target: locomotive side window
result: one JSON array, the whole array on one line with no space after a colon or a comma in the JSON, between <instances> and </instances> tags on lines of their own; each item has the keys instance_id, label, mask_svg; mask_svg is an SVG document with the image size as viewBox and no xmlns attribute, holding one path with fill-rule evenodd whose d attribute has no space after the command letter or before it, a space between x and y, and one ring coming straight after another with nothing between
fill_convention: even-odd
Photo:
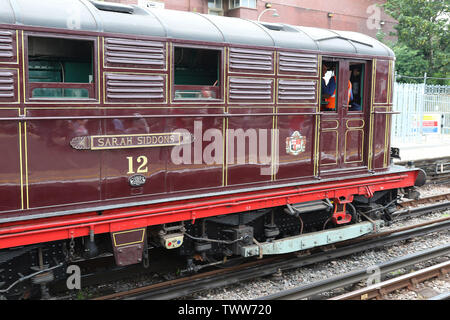
<instances>
[{"instance_id":1,"label":"locomotive side window","mask_svg":"<svg viewBox=\"0 0 450 320\"><path fill-rule=\"evenodd\" d=\"M85 99L94 98L94 63L93 59L94 47L93 41L34 36L28 36L28 63L29 97L34 98L73 99Z\"/></svg>"},{"instance_id":2,"label":"locomotive side window","mask_svg":"<svg viewBox=\"0 0 450 320\"><path fill-rule=\"evenodd\" d=\"M181 47L175 47L174 58L174 78L175 100L197 100L220 99L220 68L221 50L204 49Z\"/></svg>"},{"instance_id":3,"label":"locomotive side window","mask_svg":"<svg viewBox=\"0 0 450 320\"><path fill-rule=\"evenodd\" d=\"M352 99L350 103L349 111L363 111L363 106L364 98L363 100L364 86L365 68L365 64L359 63L350 63L350 71L351 75L350 77L350 81L352 85Z\"/></svg>"},{"instance_id":4,"label":"locomotive side window","mask_svg":"<svg viewBox=\"0 0 450 320\"><path fill-rule=\"evenodd\" d=\"M337 62L327 61L323 61L322 66L321 92L321 110L335 112L337 109L337 90L339 69L339 65Z\"/></svg>"}]
</instances>

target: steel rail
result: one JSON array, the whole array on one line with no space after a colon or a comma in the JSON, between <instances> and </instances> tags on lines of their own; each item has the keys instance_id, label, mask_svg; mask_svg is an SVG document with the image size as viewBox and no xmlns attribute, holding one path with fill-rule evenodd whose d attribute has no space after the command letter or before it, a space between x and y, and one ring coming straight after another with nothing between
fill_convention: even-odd
<instances>
[{"instance_id":1,"label":"steel rail","mask_svg":"<svg viewBox=\"0 0 450 320\"><path fill-rule=\"evenodd\" d=\"M406 218L410 218L415 217L422 215L426 213L431 213L448 209L450 208L450 201L444 201L446 202L437 203L430 205L422 207L416 207L416 208L400 210L393 213L392 216L394 219L399 220Z\"/></svg>"},{"instance_id":2,"label":"steel rail","mask_svg":"<svg viewBox=\"0 0 450 320\"><path fill-rule=\"evenodd\" d=\"M269 295L259 298L261 300L297 300L310 297L339 288L343 287L363 281L371 279L372 274L376 271L379 276L381 277L393 271L403 268L415 265L415 264L433 259L450 253L450 244L446 244L437 247L400 257L390 261L353 271L347 273L339 276L300 286L274 294Z\"/></svg>"},{"instance_id":3,"label":"steel rail","mask_svg":"<svg viewBox=\"0 0 450 320\"><path fill-rule=\"evenodd\" d=\"M234 269L229 272L197 278L193 282L188 278L183 281L179 281L176 283L170 283L168 287L163 284L158 284L157 287L151 286L140 288L140 292L127 292L115 294L97 298L99 300L115 299L138 300L166 300L184 297L199 291L212 289L242 282L248 280L273 274L279 271L284 271L301 267L349 255L395 243L404 240L444 230L450 229L450 217L447 217L419 225L421 227L409 226L414 229L399 231L393 230L383 234L383 237L379 237L362 241L362 243L350 244L333 250L318 253L307 256L295 257L291 254L281 256L277 259L268 265L256 265L252 267L247 267L240 270Z\"/></svg>"},{"instance_id":4,"label":"steel rail","mask_svg":"<svg viewBox=\"0 0 450 320\"><path fill-rule=\"evenodd\" d=\"M429 299L427 300L450 300L450 292L447 292L440 294L436 296L432 297Z\"/></svg>"},{"instance_id":5,"label":"steel rail","mask_svg":"<svg viewBox=\"0 0 450 320\"><path fill-rule=\"evenodd\" d=\"M427 204L427 205L435 203L438 201L444 201L449 200L450 202L450 193L443 193L445 194L440 194L432 196L417 199L413 200L403 201L398 203L397 206L404 208L405 207L412 207L423 204Z\"/></svg>"},{"instance_id":6,"label":"steel rail","mask_svg":"<svg viewBox=\"0 0 450 320\"><path fill-rule=\"evenodd\" d=\"M450 260L433 266L404 275L382 282L357 290L328 299L329 300L358 300L379 299L391 292L408 287L409 288L414 288L417 284L436 277L442 276L450 272Z\"/></svg>"}]
</instances>

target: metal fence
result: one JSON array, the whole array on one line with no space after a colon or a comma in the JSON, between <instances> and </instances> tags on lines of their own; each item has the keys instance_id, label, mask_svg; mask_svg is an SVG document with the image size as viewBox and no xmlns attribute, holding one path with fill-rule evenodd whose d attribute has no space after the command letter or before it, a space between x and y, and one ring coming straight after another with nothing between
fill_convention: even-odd
<instances>
[{"instance_id":1,"label":"metal fence","mask_svg":"<svg viewBox=\"0 0 450 320\"><path fill-rule=\"evenodd\" d=\"M450 86L400 83L395 82L394 87L393 106L393 110L401 113L393 116L392 131L392 144L409 144L422 143L427 140L427 137L450 137Z\"/></svg>"}]
</instances>

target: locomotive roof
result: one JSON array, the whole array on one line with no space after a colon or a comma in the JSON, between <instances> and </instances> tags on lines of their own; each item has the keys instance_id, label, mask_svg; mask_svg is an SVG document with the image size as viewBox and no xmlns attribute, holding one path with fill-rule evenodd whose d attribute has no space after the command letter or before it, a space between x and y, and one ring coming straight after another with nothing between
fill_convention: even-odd
<instances>
[{"instance_id":1,"label":"locomotive roof","mask_svg":"<svg viewBox=\"0 0 450 320\"><path fill-rule=\"evenodd\" d=\"M363 34L354 32L295 26L284 24L260 23L254 21L230 17L225 17L165 9L147 9L132 5L122 5L111 3L86 0L6 0L0 2L0 23L55 28L73 29L86 31L105 32L201 41L294 49L312 50L330 53L342 53L379 56L394 57L393 51L379 41Z\"/></svg>"}]
</instances>

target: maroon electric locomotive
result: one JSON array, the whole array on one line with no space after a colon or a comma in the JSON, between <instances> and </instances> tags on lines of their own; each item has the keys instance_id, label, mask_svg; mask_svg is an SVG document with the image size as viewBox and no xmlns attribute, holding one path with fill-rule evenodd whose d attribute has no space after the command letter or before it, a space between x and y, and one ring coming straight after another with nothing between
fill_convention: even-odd
<instances>
[{"instance_id":1,"label":"maroon electric locomotive","mask_svg":"<svg viewBox=\"0 0 450 320\"><path fill-rule=\"evenodd\" d=\"M390 144L394 58L392 50L376 40L358 33L251 21L234 18L84 0L5 0L0 3L0 140L3 154L0 163L0 296L20 298L35 285L43 285L66 275L64 267L77 261L110 255L118 266L159 263L151 259L153 250L174 250L186 258L188 269L193 270L234 257L258 257L310 249L376 232L388 221L401 195L415 195L414 186L423 185L425 178L423 171L391 165Z\"/></svg>"}]
</instances>

